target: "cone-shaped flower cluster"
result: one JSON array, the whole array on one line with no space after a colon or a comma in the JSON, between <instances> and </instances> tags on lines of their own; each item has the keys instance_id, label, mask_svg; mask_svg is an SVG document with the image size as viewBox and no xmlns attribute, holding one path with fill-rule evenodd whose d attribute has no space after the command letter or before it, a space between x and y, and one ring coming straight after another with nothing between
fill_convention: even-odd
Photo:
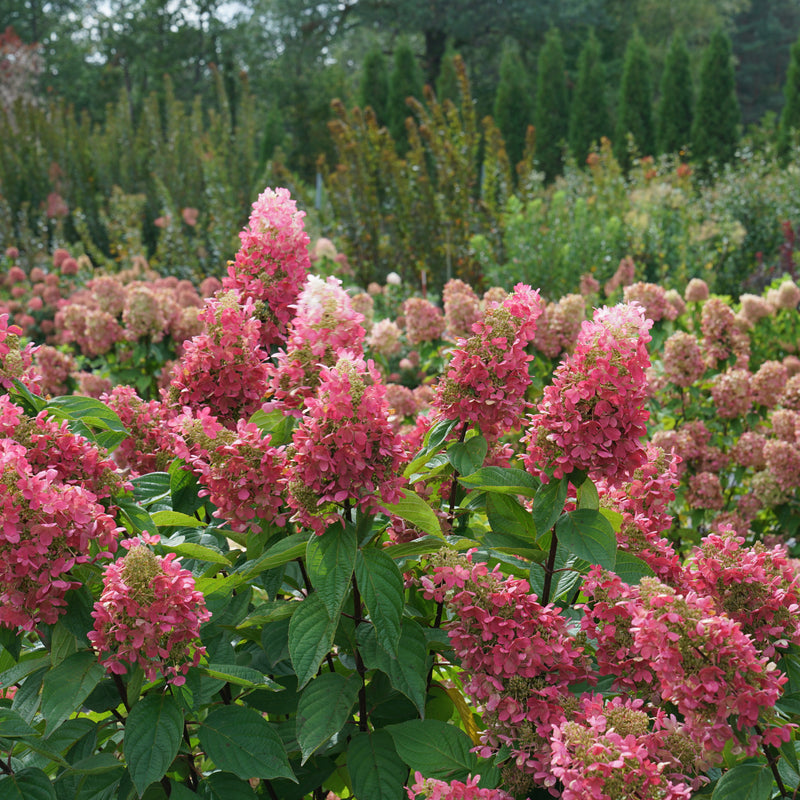
<instances>
[{"instance_id":1,"label":"cone-shaped flower cluster","mask_svg":"<svg viewBox=\"0 0 800 800\"><path fill-rule=\"evenodd\" d=\"M222 282L225 290L238 290L244 298L254 301L256 313L262 324L259 334L261 345L266 348L284 341L293 312L293 307L310 267L309 238L302 223L306 212L298 211L286 188L265 189L253 205L248 227L240 233L241 245L234 262L228 264L228 274Z\"/></svg>"},{"instance_id":2,"label":"cone-shaped flower cluster","mask_svg":"<svg viewBox=\"0 0 800 800\"><path fill-rule=\"evenodd\" d=\"M338 517L338 509L346 504L359 507L368 512L381 509L381 499L390 504L400 499L402 480L398 473L406 452L388 420L389 408L379 374L372 363L359 358L343 357L332 367L322 367L317 395L306 400L306 412L294 432L286 473L289 505L295 509L298 522L320 533Z\"/></svg>"},{"instance_id":3,"label":"cone-shaped flower cluster","mask_svg":"<svg viewBox=\"0 0 800 800\"><path fill-rule=\"evenodd\" d=\"M532 358L525 350L536 334L536 321L543 311L544 305L537 292L520 283L501 305L494 305L485 312L483 319L472 325L473 335L467 339L460 339L451 360L448 372L440 384L435 402L444 417L475 424L489 440L497 439L505 432L519 427L526 408L524 394L531 382L527 365Z\"/></svg>"},{"instance_id":4,"label":"cone-shaped flower cluster","mask_svg":"<svg viewBox=\"0 0 800 800\"><path fill-rule=\"evenodd\" d=\"M407 788L408 800L514 800L511 796L499 789L480 788L478 784L480 776L468 776L466 782L455 780L448 782L432 778L424 778L421 773L416 771L414 785Z\"/></svg>"},{"instance_id":5,"label":"cone-shaped flower cluster","mask_svg":"<svg viewBox=\"0 0 800 800\"><path fill-rule=\"evenodd\" d=\"M175 685L183 684L189 668L198 664L206 649L199 642L199 626L212 616L205 606L203 594L196 589L192 575L175 561L175 553L160 558L138 538L122 543L129 548L126 556L107 566L104 576L104 589L91 614L95 618L94 629L88 635L100 658L102 664L113 673L122 674L137 664L141 666L148 680L156 680L159 674ZM150 542L156 542L158 537L147 537Z\"/></svg>"},{"instance_id":6,"label":"cone-shaped flower cluster","mask_svg":"<svg viewBox=\"0 0 800 800\"><path fill-rule=\"evenodd\" d=\"M553 383L545 389L536 414L530 418L525 464L528 470L546 480L549 469L557 479L576 471L585 471L592 477L603 476L611 483L624 479L645 461L646 455L641 439L645 434L647 390L646 372L649 366L648 348L650 323L639 305L620 305L596 311L593 321L584 322L573 354L561 362L554 375Z\"/></svg>"}]
</instances>

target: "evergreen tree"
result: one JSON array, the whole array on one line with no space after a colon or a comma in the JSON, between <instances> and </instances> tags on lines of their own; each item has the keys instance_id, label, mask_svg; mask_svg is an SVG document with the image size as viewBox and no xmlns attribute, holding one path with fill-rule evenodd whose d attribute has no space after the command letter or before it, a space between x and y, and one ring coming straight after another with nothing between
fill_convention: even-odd
<instances>
[{"instance_id":1,"label":"evergreen tree","mask_svg":"<svg viewBox=\"0 0 800 800\"><path fill-rule=\"evenodd\" d=\"M786 81L784 89L785 104L781 114L779 126L779 150L783 153L787 153L794 138L800 130L800 37L791 48L791 57L787 72Z\"/></svg>"},{"instance_id":2,"label":"evergreen tree","mask_svg":"<svg viewBox=\"0 0 800 800\"><path fill-rule=\"evenodd\" d=\"M518 164L523 158L527 128L533 121L533 106L530 83L517 46L508 40L503 49L500 65L500 75L494 102L493 117L503 137L511 166Z\"/></svg>"},{"instance_id":3,"label":"evergreen tree","mask_svg":"<svg viewBox=\"0 0 800 800\"><path fill-rule=\"evenodd\" d=\"M723 164L733 158L739 137L740 110L735 92L735 80L731 54L730 38L719 29L712 37L703 57L698 98L692 130L692 154L694 159L706 168L712 160Z\"/></svg>"},{"instance_id":4,"label":"evergreen tree","mask_svg":"<svg viewBox=\"0 0 800 800\"><path fill-rule=\"evenodd\" d=\"M359 90L359 106L364 109L371 106L380 125L386 125L388 120L387 113L388 109L389 77L387 61L382 51L378 48L374 48L367 53L363 65Z\"/></svg>"},{"instance_id":5,"label":"evergreen tree","mask_svg":"<svg viewBox=\"0 0 800 800\"><path fill-rule=\"evenodd\" d=\"M409 97L414 97L421 100L423 95L423 84L421 72L412 49L407 40L403 40L399 44L394 54L393 65L389 80L388 103L387 113L389 130L396 143L398 152L404 155L408 148L408 139L404 120L411 114L405 100Z\"/></svg>"},{"instance_id":6,"label":"evergreen tree","mask_svg":"<svg viewBox=\"0 0 800 800\"><path fill-rule=\"evenodd\" d=\"M626 48L620 92L615 133L614 152L617 159L626 170L630 165L628 149L628 134L632 135L637 149L641 155L651 155L655 152L654 129L652 114L652 95L651 91L649 55L644 40L636 31L629 40Z\"/></svg>"},{"instance_id":7,"label":"evergreen tree","mask_svg":"<svg viewBox=\"0 0 800 800\"><path fill-rule=\"evenodd\" d=\"M454 59L457 54L451 47L448 47L442 60L441 67L436 83L436 94L437 100L441 103L448 100L458 106L460 102L460 89Z\"/></svg>"},{"instance_id":8,"label":"evergreen tree","mask_svg":"<svg viewBox=\"0 0 800 800\"><path fill-rule=\"evenodd\" d=\"M552 180L562 169L562 151L568 135L569 116L563 48L558 29L553 28L548 33L539 56L535 120L537 161L547 180Z\"/></svg>"},{"instance_id":9,"label":"evergreen tree","mask_svg":"<svg viewBox=\"0 0 800 800\"><path fill-rule=\"evenodd\" d=\"M693 93L688 49L682 37L676 34L672 39L666 59L660 87L661 95L657 120L657 143L658 151L664 153L675 153L688 146L691 140Z\"/></svg>"},{"instance_id":10,"label":"evergreen tree","mask_svg":"<svg viewBox=\"0 0 800 800\"><path fill-rule=\"evenodd\" d=\"M605 69L602 59L601 44L591 30L578 58L578 74L573 94L569 124L569 145L571 153L579 164L584 164L594 142L598 142L603 137L612 135L606 99L606 90Z\"/></svg>"}]
</instances>

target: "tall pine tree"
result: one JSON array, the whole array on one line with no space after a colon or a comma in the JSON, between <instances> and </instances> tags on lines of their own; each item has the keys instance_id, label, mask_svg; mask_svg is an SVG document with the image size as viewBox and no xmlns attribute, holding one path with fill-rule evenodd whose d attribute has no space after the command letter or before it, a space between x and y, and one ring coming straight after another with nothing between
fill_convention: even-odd
<instances>
[{"instance_id":1,"label":"tall pine tree","mask_svg":"<svg viewBox=\"0 0 800 800\"><path fill-rule=\"evenodd\" d=\"M787 153L800 130L800 37L791 48L791 58L787 71L786 82L784 86L785 103L781 114L778 135L779 151L783 154Z\"/></svg>"},{"instance_id":2,"label":"tall pine tree","mask_svg":"<svg viewBox=\"0 0 800 800\"><path fill-rule=\"evenodd\" d=\"M703 168L707 168L711 162L726 163L734 157L739 138L740 109L735 91L735 79L732 61L730 38L721 30L717 29L704 53L701 71L699 93L692 130L692 156Z\"/></svg>"},{"instance_id":3,"label":"tall pine tree","mask_svg":"<svg viewBox=\"0 0 800 800\"><path fill-rule=\"evenodd\" d=\"M656 138L658 151L662 153L676 153L687 147L691 140L692 115L693 111L693 90L688 49L682 37L676 34L672 39L665 63L660 86L661 97L658 109Z\"/></svg>"},{"instance_id":4,"label":"tall pine tree","mask_svg":"<svg viewBox=\"0 0 800 800\"><path fill-rule=\"evenodd\" d=\"M368 52L363 63L359 93L359 105L363 110L370 106L373 110L380 125L388 124L388 111L389 77L387 61L382 51L377 47Z\"/></svg>"},{"instance_id":5,"label":"tall pine tree","mask_svg":"<svg viewBox=\"0 0 800 800\"><path fill-rule=\"evenodd\" d=\"M626 170L631 166L628 149L628 134L633 136L635 147L641 155L652 155L655 151L655 142L652 109L652 99L649 55L644 41L638 32L634 32L626 47L615 131L614 152L617 159Z\"/></svg>"},{"instance_id":6,"label":"tall pine tree","mask_svg":"<svg viewBox=\"0 0 800 800\"><path fill-rule=\"evenodd\" d=\"M494 119L503 136L510 164L515 166L523 159L527 128L533 121L533 104L531 94L531 85L517 47L515 43L508 41L503 48L500 66L499 80L494 101L493 113Z\"/></svg>"},{"instance_id":7,"label":"tall pine tree","mask_svg":"<svg viewBox=\"0 0 800 800\"><path fill-rule=\"evenodd\" d=\"M535 122L536 128L536 147L537 161L547 180L551 180L560 173L563 165L562 152L568 136L569 115L563 47L558 29L554 28L548 32L539 55L538 66Z\"/></svg>"},{"instance_id":8,"label":"tall pine tree","mask_svg":"<svg viewBox=\"0 0 800 800\"><path fill-rule=\"evenodd\" d=\"M602 59L601 45L592 30L584 43L578 59L578 73L572 99L569 123L569 148L578 165L584 163L594 143L599 142L602 137L611 136L611 129L606 98L605 68Z\"/></svg>"},{"instance_id":9,"label":"tall pine tree","mask_svg":"<svg viewBox=\"0 0 800 800\"><path fill-rule=\"evenodd\" d=\"M455 65L455 58L458 54L449 45L442 60L440 70L436 80L436 94L437 100L441 103L448 100L459 106L461 96L458 75Z\"/></svg>"},{"instance_id":10,"label":"tall pine tree","mask_svg":"<svg viewBox=\"0 0 800 800\"><path fill-rule=\"evenodd\" d=\"M398 45L394 53L393 66L389 80L388 105L387 113L389 130L396 143L398 152L403 156L408 148L408 138L405 123L406 118L411 114L406 102L407 97L414 97L421 100L423 95L423 81L421 71L411 47L407 40L402 40Z\"/></svg>"}]
</instances>

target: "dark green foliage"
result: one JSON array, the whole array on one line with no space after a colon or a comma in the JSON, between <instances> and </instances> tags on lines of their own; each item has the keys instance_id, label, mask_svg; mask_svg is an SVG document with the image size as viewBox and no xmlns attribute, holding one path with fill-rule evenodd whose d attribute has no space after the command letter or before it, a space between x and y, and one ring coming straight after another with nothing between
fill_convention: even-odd
<instances>
[{"instance_id":1,"label":"dark green foliage","mask_svg":"<svg viewBox=\"0 0 800 800\"><path fill-rule=\"evenodd\" d=\"M386 125L388 121L389 75L387 61L382 51L378 48L374 48L366 56L363 64L359 96L359 105L363 110L370 106L373 110L380 125Z\"/></svg>"},{"instance_id":2,"label":"dark green foliage","mask_svg":"<svg viewBox=\"0 0 800 800\"><path fill-rule=\"evenodd\" d=\"M578 73L572 99L569 126L569 148L578 165L584 163L594 143L598 142L603 136L610 136L611 129L606 99L606 79L600 44L591 30L580 53L578 64Z\"/></svg>"},{"instance_id":3,"label":"dark green foliage","mask_svg":"<svg viewBox=\"0 0 800 800\"><path fill-rule=\"evenodd\" d=\"M664 153L675 153L685 148L690 143L692 122L693 92L688 51L682 37L676 35L672 39L666 60L660 88L661 94L657 122L657 143L658 151Z\"/></svg>"},{"instance_id":4,"label":"dark green foliage","mask_svg":"<svg viewBox=\"0 0 800 800\"><path fill-rule=\"evenodd\" d=\"M421 72L412 49L408 41L401 41L394 53L393 68L390 75L388 98L388 126L397 146L399 153L404 154L408 148L408 137L406 129L405 120L411 113L406 101L410 97L421 99L423 86Z\"/></svg>"},{"instance_id":5,"label":"dark green foliage","mask_svg":"<svg viewBox=\"0 0 800 800\"><path fill-rule=\"evenodd\" d=\"M436 94L438 102L450 101L457 105L460 101L460 91L458 77L455 65L455 58L457 54L452 49L448 47L442 60L440 71L436 81Z\"/></svg>"},{"instance_id":6,"label":"dark green foliage","mask_svg":"<svg viewBox=\"0 0 800 800\"><path fill-rule=\"evenodd\" d=\"M692 155L697 162L706 167L712 162L725 163L733 158L739 138L740 111L735 92L735 83L730 38L719 29L713 36L704 54L700 82L700 87L692 130Z\"/></svg>"},{"instance_id":7,"label":"dark green foliage","mask_svg":"<svg viewBox=\"0 0 800 800\"><path fill-rule=\"evenodd\" d=\"M632 135L636 149L642 155L652 155L655 150L655 145L650 77L650 61L648 51L644 41L638 33L634 33L627 44L621 85L614 144L614 153L619 162L626 170L631 165L628 147L628 136Z\"/></svg>"},{"instance_id":8,"label":"dark green foliage","mask_svg":"<svg viewBox=\"0 0 800 800\"><path fill-rule=\"evenodd\" d=\"M562 166L562 154L568 133L569 117L563 49L561 39L557 29L552 29L548 34L539 56L535 121L537 148L537 161L548 181L560 173Z\"/></svg>"},{"instance_id":9,"label":"dark green foliage","mask_svg":"<svg viewBox=\"0 0 800 800\"><path fill-rule=\"evenodd\" d=\"M530 82L517 47L514 43L507 42L503 50L500 66L500 77L495 98L493 112L495 121L503 136L510 163L515 166L521 161L524 153L527 127L533 122L533 106Z\"/></svg>"},{"instance_id":10,"label":"dark green foliage","mask_svg":"<svg viewBox=\"0 0 800 800\"><path fill-rule=\"evenodd\" d=\"M779 128L779 147L781 151L786 152L800 128L800 37L791 48L791 59L787 72L784 90L785 104L781 114Z\"/></svg>"}]
</instances>

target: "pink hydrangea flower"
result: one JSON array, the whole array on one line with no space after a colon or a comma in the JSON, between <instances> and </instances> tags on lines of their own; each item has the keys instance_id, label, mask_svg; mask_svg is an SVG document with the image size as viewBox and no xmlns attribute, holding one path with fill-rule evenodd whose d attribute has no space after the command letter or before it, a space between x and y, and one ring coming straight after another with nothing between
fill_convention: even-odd
<instances>
[{"instance_id":1,"label":"pink hydrangea flower","mask_svg":"<svg viewBox=\"0 0 800 800\"><path fill-rule=\"evenodd\" d=\"M646 317L654 322L662 320L674 320L677 315L676 309L671 305L667 298L666 290L658 284L638 282L625 287L623 291L623 300L627 303L637 302L644 307Z\"/></svg>"},{"instance_id":2,"label":"pink hydrangea flower","mask_svg":"<svg viewBox=\"0 0 800 800\"><path fill-rule=\"evenodd\" d=\"M403 314L405 322L406 338L408 343L413 346L428 341L434 341L441 338L444 332L446 323L441 310L426 299L415 297L410 297L403 303Z\"/></svg>"},{"instance_id":3,"label":"pink hydrangea flower","mask_svg":"<svg viewBox=\"0 0 800 800\"><path fill-rule=\"evenodd\" d=\"M706 370L706 366L700 346L695 336L687 332L679 331L669 336L664 345L663 359L664 375L667 380L681 388L687 388L700 379Z\"/></svg>"},{"instance_id":4,"label":"pink hydrangea flower","mask_svg":"<svg viewBox=\"0 0 800 800\"><path fill-rule=\"evenodd\" d=\"M703 302L709 298L709 288L707 284L704 280L697 278L692 278L687 284L685 292L685 299L687 303Z\"/></svg>"},{"instance_id":5,"label":"pink hydrangea flower","mask_svg":"<svg viewBox=\"0 0 800 800\"><path fill-rule=\"evenodd\" d=\"M535 348L551 359L555 359L563 352L571 352L574 346L582 325L586 318L586 303L583 295L567 294L555 303L548 303L538 323L534 344Z\"/></svg>"},{"instance_id":6,"label":"pink hydrangea flower","mask_svg":"<svg viewBox=\"0 0 800 800\"><path fill-rule=\"evenodd\" d=\"M554 374L553 383L545 389L536 414L529 418L530 426L525 438L527 451L524 461L528 470L547 479L547 469L559 478L576 470L586 471L592 476L604 476L610 481L626 479L645 459L645 450L640 440L645 435L647 389L646 372L649 366L647 347L651 322L645 318L641 307L621 305L598 310L593 321L584 323L573 354L561 362Z\"/></svg>"},{"instance_id":7,"label":"pink hydrangea flower","mask_svg":"<svg viewBox=\"0 0 800 800\"><path fill-rule=\"evenodd\" d=\"M702 345L710 366L715 366L717 361L722 361L734 357L738 365L746 366L749 358L750 348L749 336L738 327L734 312L725 301L717 297L712 297L703 304L701 316Z\"/></svg>"},{"instance_id":8,"label":"pink hydrangea flower","mask_svg":"<svg viewBox=\"0 0 800 800\"><path fill-rule=\"evenodd\" d=\"M170 683L181 686L189 669L198 665L205 649L199 642L199 626L211 617L202 594L197 590L191 572L181 568L173 552L161 558L139 540L124 543L129 547L127 555L106 567L103 582L103 591L93 610L94 629L87 634L103 665L114 674L123 674L130 668L140 664L147 680L156 680L160 674Z\"/></svg>"},{"instance_id":9,"label":"pink hydrangea flower","mask_svg":"<svg viewBox=\"0 0 800 800\"><path fill-rule=\"evenodd\" d=\"M36 386L32 366L33 356L35 349L31 342L23 346L20 340L22 329L17 325L9 324L9 314L0 312L0 386L7 389L13 386L13 380L18 379L30 387Z\"/></svg>"},{"instance_id":10,"label":"pink hydrangea flower","mask_svg":"<svg viewBox=\"0 0 800 800\"><path fill-rule=\"evenodd\" d=\"M466 782L455 780L448 782L432 778L424 778L420 772L416 770L414 783L407 790L409 800L513 800L512 796L499 789L479 788L478 783L480 776L468 776Z\"/></svg>"},{"instance_id":11,"label":"pink hydrangea flower","mask_svg":"<svg viewBox=\"0 0 800 800\"><path fill-rule=\"evenodd\" d=\"M34 353L34 369L39 377L38 384L39 390L43 396L59 396L67 394L69 390L67 382L72 373L77 370L77 362L73 356L49 345L40 345Z\"/></svg>"},{"instance_id":12,"label":"pink hydrangea flower","mask_svg":"<svg viewBox=\"0 0 800 800\"><path fill-rule=\"evenodd\" d=\"M228 273L223 280L223 289L240 291L243 298L254 301L254 310L261 322L260 343L266 348L284 341L293 313L293 307L310 268L309 245L310 240L302 222L306 212L298 211L286 188L265 189L253 204L248 226L240 233L241 246L233 262L228 264Z\"/></svg>"},{"instance_id":13,"label":"pink hydrangea flower","mask_svg":"<svg viewBox=\"0 0 800 800\"><path fill-rule=\"evenodd\" d=\"M389 410L380 376L372 363L351 357L343 357L332 367L322 367L317 395L306 400L304 414L293 434L293 443L287 454L285 477L289 504L296 512L297 522L319 533L339 518L338 511L348 504L369 512L382 510L382 502L393 503L400 499L403 481L399 473L405 452L388 419Z\"/></svg>"},{"instance_id":14,"label":"pink hydrangea flower","mask_svg":"<svg viewBox=\"0 0 800 800\"><path fill-rule=\"evenodd\" d=\"M474 323L478 322L482 316L480 302L472 287L458 279L452 279L444 285L442 297L447 333L454 340L469 337Z\"/></svg>"},{"instance_id":15,"label":"pink hydrangea flower","mask_svg":"<svg viewBox=\"0 0 800 800\"><path fill-rule=\"evenodd\" d=\"M525 392L531 381L528 372L528 364L532 358L527 352L527 347L536 332L536 321L543 311L543 305L538 293L519 283L502 304L488 309L481 320L473 325L473 335L468 339L459 340L452 356L448 371L439 384L435 403L443 417L477 425L488 440L494 440L509 430L518 428L527 405L524 398Z\"/></svg>"},{"instance_id":16,"label":"pink hydrangea flower","mask_svg":"<svg viewBox=\"0 0 800 800\"><path fill-rule=\"evenodd\" d=\"M388 359L401 351L401 339L402 332L398 325L394 321L387 319L383 319L374 324L367 343L372 351Z\"/></svg>"},{"instance_id":17,"label":"pink hydrangea flower","mask_svg":"<svg viewBox=\"0 0 800 800\"><path fill-rule=\"evenodd\" d=\"M113 519L97 501L97 496L83 486L64 483L54 468L38 470L28 461L25 445L8 438L0 438L0 624L30 630L41 621L52 625L66 608L64 597L68 589L81 585L70 576L73 566L94 562L102 551L116 551L118 530Z\"/></svg>"},{"instance_id":18,"label":"pink hydrangea flower","mask_svg":"<svg viewBox=\"0 0 800 800\"><path fill-rule=\"evenodd\" d=\"M752 376L750 383L754 403L768 408L774 408L779 400L789 378L789 371L783 363L778 361L765 361Z\"/></svg>"},{"instance_id":19,"label":"pink hydrangea flower","mask_svg":"<svg viewBox=\"0 0 800 800\"><path fill-rule=\"evenodd\" d=\"M721 418L728 419L744 416L752 406L752 394L750 386L750 372L745 369L729 369L724 372L717 374L711 384L711 394L717 413Z\"/></svg>"}]
</instances>

